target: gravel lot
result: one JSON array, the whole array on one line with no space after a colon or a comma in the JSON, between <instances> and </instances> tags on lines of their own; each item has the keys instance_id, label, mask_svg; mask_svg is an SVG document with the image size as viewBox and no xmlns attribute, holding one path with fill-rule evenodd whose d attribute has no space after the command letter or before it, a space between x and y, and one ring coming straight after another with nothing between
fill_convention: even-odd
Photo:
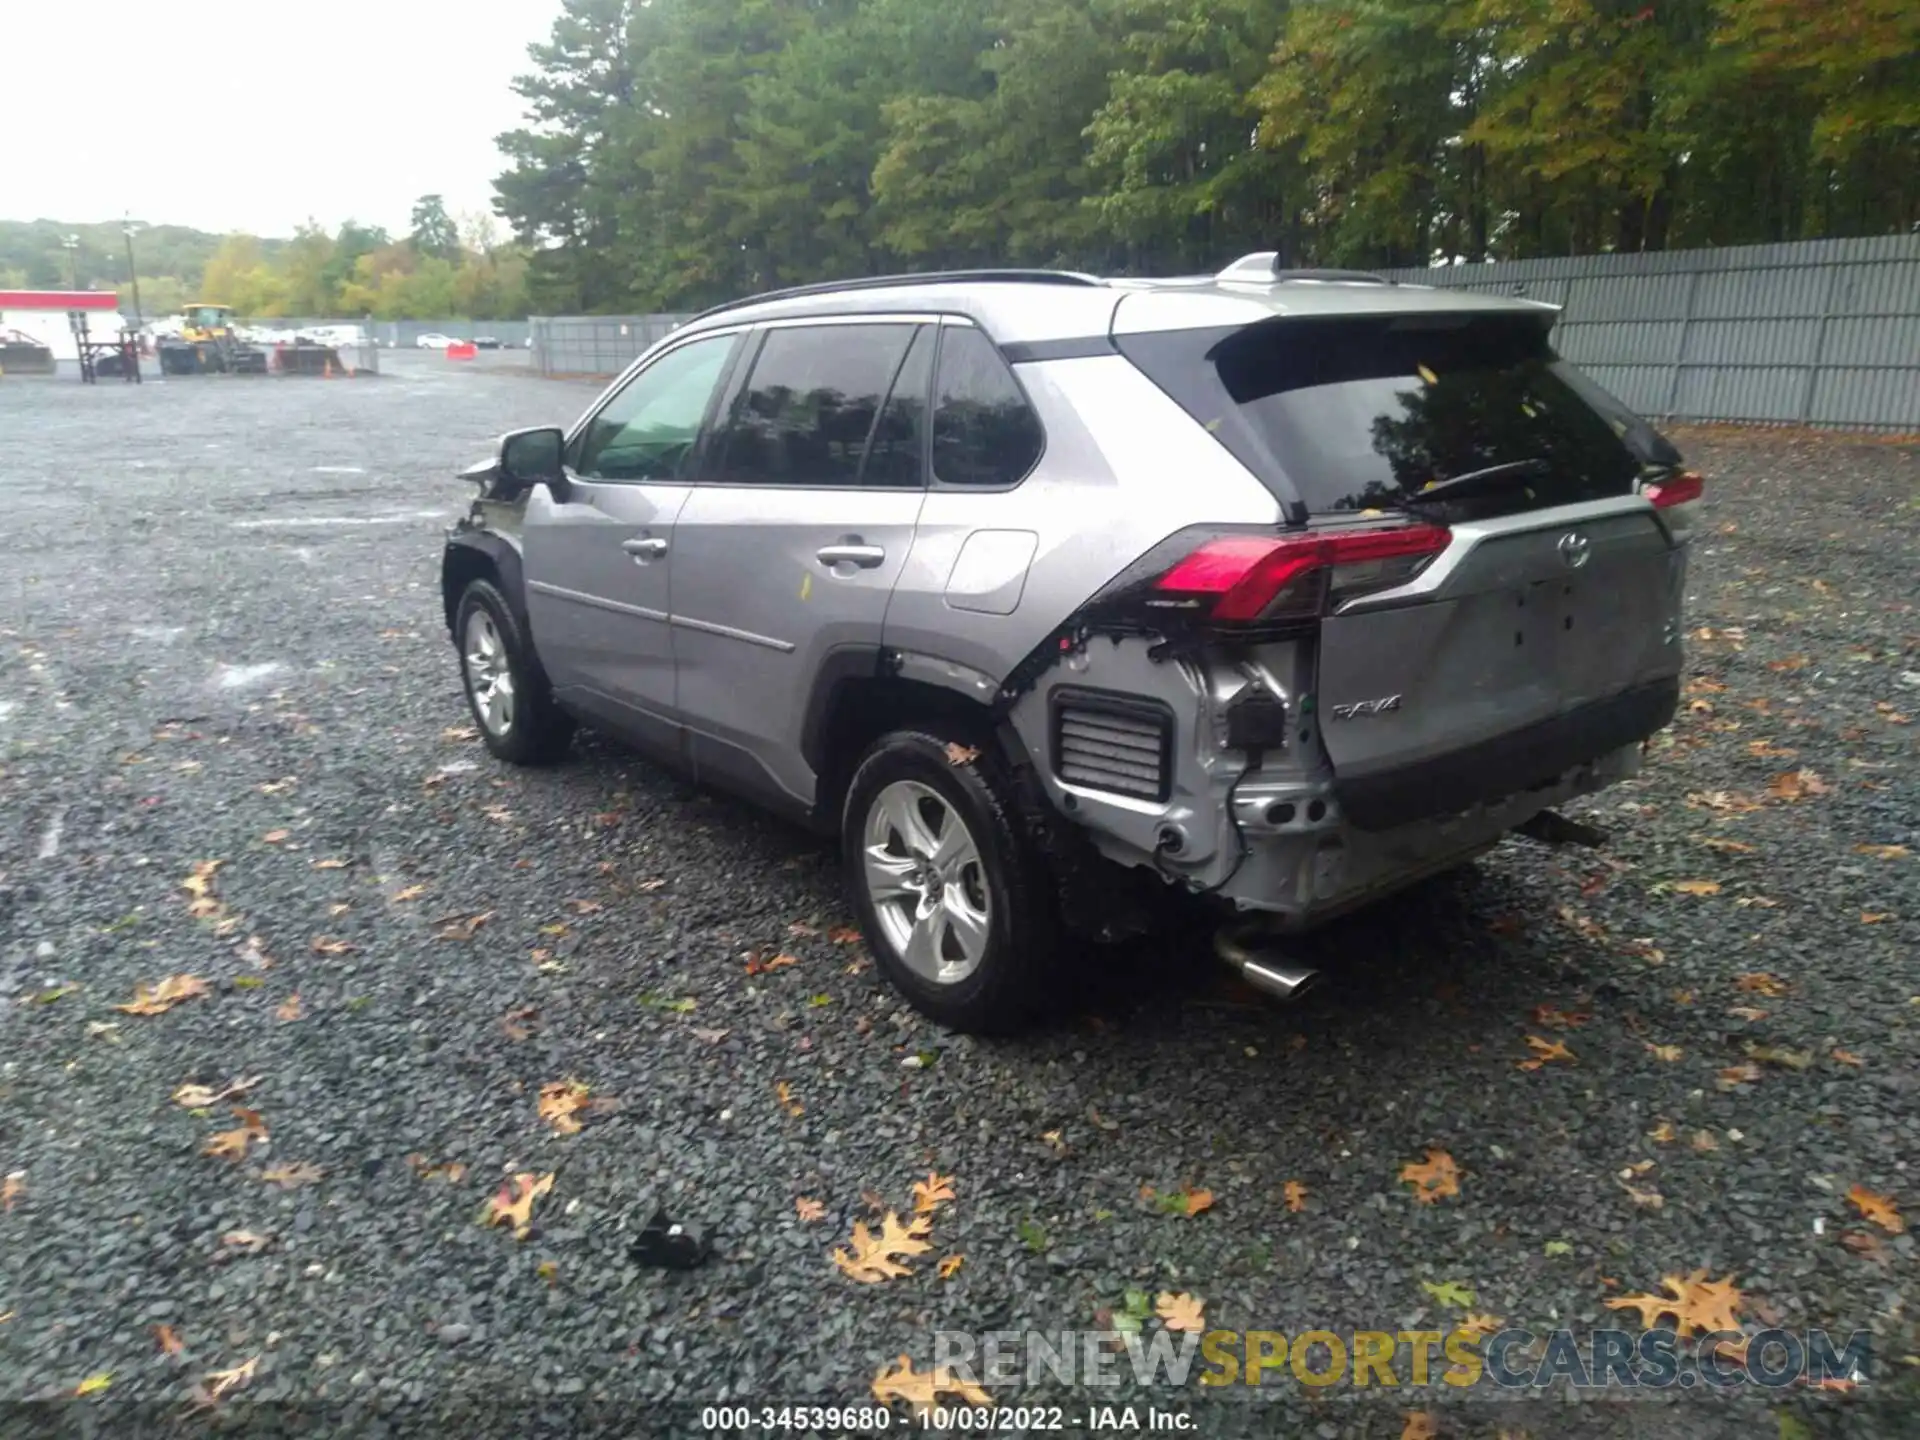
<instances>
[{"instance_id":1,"label":"gravel lot","mask_svg":"<svg viewBox=\"0 0 1920 1440\"><path fill-rule=\"evenodd\" d=\"M1026 1389L1081 1429L1089 1397L1191 1414L1196 1433L1400 1436L1410 1410L1431 1410L1441 1436L1912 1434L1920 1392L1916 1237L1867 1223L1845 1194L1858 1184L1920 1215L1920 617L1920 446L1751 432L1682 434L1711 488L1694 574L1691 704L1638 780L1583 812L1615 832L1607 851L1551 852L1522 841L1311 942L1332 983L1291 1011L1225 985L1199 934L1115 955L1081 1015L1018 1043L941 1035L901 1010L860 955L827 847L589 738L553 772L505 771L471 738L438 605L439 532L465 499L450 473L506 427L571 417L590 389L396 354L377 381L0 382L0 1175L23 1171L0 1219L0 1401L98 1392L35 1411L0 1409L0 1434L91 1425L502 1436L701 1431L698 1406L728 1400L860 1404L884 1361L932 1362L934 1330L1095 1329L1130 1289L1202 1296L1209 1327L1284 1331L1442 1329L1461 1318L1424 1285L1468 1285L1473 1309L1537 1331L1631 1321L1602 1302L1698 1269L1736 1276L1748 1325L1873 1331L1876 1379L1850 1395L1694 1393L1634 1404L1271 1383L1260 1391ZM905 1214L929 1167L956 1178L910 1277L857 1286L828 1258L874 1201ZM634 1242L656 1207L713 1240L713 1257L685 1273L642 1264ZM490 1195L513 1173L555 1176L524 1239L477 1222ZM1459 1162L1459 1196L1422 1206L1396 1176L1435 1147ZM536 1110L541 1086L572 1077L592 1089L580 1134L555 1134ZM153 1017L113 1008L170 974L204 977L210 992ZM267 1129L238 1161L200 1154L237 1102ZM180 1419L196 1383L258 1358L210 1414ZM242 1098L190 1111L173 1092L253 1077ZM1214 1203L1190 1217L1142 1196L1192 1186ZM288 1187L261 1178L278 1166L318 1166L316 1182ZM1526 1071L1530 1035L1573 1054ZM749 975L751 952L799 962Z\"/></svg>"}]
</instances>

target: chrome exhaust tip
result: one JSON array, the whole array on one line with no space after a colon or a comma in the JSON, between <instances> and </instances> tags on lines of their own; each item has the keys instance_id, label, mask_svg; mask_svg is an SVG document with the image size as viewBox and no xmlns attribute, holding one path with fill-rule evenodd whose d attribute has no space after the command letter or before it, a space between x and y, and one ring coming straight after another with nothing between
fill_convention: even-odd
<instances>
[{"instance_id":1,"label":"chrome exhaust tip","mask_svg":"<svg viewBox=\"0 0 1920 1440\"><path fill-rule=\"evenodd\" d=\"M1214 947L1217 955L1240 975L1244 981L1265 993L1284 1001L1294 1001L1318 986L1322 976L1318 970L1260 954L1251 944L1257 932L1246 927L1224 927L1216 933Z\"/></svg>"}]
</instances>

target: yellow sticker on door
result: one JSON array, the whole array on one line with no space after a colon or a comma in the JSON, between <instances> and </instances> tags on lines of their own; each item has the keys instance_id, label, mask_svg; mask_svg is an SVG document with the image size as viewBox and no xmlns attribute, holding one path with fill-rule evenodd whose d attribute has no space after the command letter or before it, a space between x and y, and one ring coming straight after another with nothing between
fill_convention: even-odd
<instances>
[{"instance_id":1,"label":"yellow sticker on door","mask_svg":"<svg viewBox=\"0 0 1920 1440\"><path fill-rule=\"evenodd\" d=\"M810 599L812 584L812 576L811 571L804 571L799 593L799 599L804 602Z\"/></svg>"}]
</instances>

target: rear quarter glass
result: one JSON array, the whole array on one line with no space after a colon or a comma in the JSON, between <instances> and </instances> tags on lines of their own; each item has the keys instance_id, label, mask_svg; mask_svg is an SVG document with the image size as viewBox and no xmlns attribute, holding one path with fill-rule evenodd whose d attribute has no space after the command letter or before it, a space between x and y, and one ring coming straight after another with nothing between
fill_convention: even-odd
<instances>
[{"instance_id":1,"label":"rear quarter glass","mask_svg":"<svg viewBox=\"0 0 1920 1440\"><path fill-rule=\"evenodd\" d=\"M1541 318L1529 315L1458 313L1276 319L1239 328L1119 336L1119 348L1287 502L1297 495L1309 514L1334 515L1398 508L1428 484L1509 461L1547 460L1550 473L1498 499L1500 511L1536 509L1633 493L1642 465L1678 462L1677 451L1552 352Z\"/></svg>"}]
</instances>

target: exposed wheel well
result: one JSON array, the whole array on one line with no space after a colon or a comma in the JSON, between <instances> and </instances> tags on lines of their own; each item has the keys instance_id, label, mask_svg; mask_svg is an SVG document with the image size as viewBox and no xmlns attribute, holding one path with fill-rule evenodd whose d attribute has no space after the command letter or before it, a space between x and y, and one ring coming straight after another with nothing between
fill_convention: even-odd
<instances>
[{"instance_id":1,"label":"exposed wheel well","mask_svg":"<svg viewBox=\"0 0 1920 1440\"><path fill-rule=\"evenodd\" d=\"M472 546L454 545L447 548L443 557L441 576L444 616L450 631L454 623L456 610L461 596L473 579L488 578L499 584L498 569L490 556Z\"/></svg>"},{"instance_id":2,"label":"exposed wheel well","mask_svg":"<svg viewBox=\"0 0 1920 1440\"><path fill-rule=\"evenodd\" d=\"M815 821L823 830L837 831L846 790L861 756L873 741L890 731L912 727L929 728L975 746L994 744L998 723L990 708L944 687L898 677L861 676L842 679L835 684L810 754L816 773Z\"/></svg>"}]
</instances>

